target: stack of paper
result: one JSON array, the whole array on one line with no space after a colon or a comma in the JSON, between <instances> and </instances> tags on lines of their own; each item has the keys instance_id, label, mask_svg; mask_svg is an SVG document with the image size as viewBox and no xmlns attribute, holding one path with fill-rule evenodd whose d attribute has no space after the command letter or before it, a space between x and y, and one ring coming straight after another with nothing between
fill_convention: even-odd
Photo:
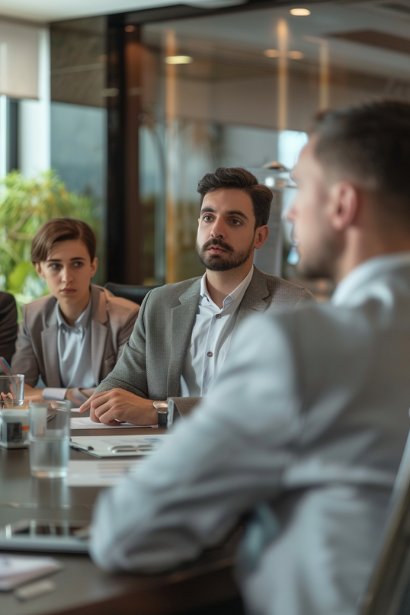
<instances>
[{"instance_id":1,"label":"stack of paper","mask_svg":"<svg viewBox=\"0 0 410 615\"><path fill-rule=\"evenodd\" d=\"M36 578L41 577L61 569L61 564L53 558L47 557L41 557L21 555L9 555L4 553L0 553L0 591L5 591L10 590L26 582Z\"/></svg>"}]
</instances>

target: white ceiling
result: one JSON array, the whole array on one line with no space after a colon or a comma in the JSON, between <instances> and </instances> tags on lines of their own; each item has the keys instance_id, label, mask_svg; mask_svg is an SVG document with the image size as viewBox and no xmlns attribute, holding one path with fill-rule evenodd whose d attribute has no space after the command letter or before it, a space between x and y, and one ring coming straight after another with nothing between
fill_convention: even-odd
<instances>
[{"instance_id":1,"label":"white ceiling","mask_svg":"<svg viewBox=\"0 0 410 615\"><path fill-rule=\"evenodd\" d=\"M9 17L45 23L52 21L82 17L109 14L153 8L169 5L185 4L207 8L240 4L245 0L118 0L1 0L0 7L0 16Z\"/></svg>"}]
</instances>

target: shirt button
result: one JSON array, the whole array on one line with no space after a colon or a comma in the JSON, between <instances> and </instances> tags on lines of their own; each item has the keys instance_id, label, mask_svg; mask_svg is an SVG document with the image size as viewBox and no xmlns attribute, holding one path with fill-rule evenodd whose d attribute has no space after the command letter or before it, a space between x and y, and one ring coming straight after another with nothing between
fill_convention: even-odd
<instances>
[{"instance_id":1,"label":"shirt button","mask_svg":"<svg viewBox=\"0 0 410 615\"><path fill-rule=\"evenodd\" d=\"M213 356L213 352L212 351L208 351L207 354L208 357L212 357Z\"/></svg>"},{"instance_id":2,"label":"shirt button","mask_svg":"<svg viewBox=\"0 0 410 615\"><path fill-rule=\"evenodd\" d=\"M216 314L215 318L217 319L221 318L222 315L219 313L217 314Z\"/></svg>"}]
</instances>

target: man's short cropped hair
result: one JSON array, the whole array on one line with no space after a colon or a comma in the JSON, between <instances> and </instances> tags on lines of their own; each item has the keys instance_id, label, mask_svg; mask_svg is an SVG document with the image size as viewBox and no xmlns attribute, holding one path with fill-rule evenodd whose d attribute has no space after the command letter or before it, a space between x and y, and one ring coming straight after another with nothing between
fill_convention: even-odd
<instances>
[{"instance_id":1,"label":"man's short cropped hair","mask_svg":"<svg viewBox=\"0 0 410 615\"><path fill-rule=\"evenodd\" d=\"M382 205L384 200L396 204L396 212L410 219L410 104L405 102L389 100L383 100L339 110L327 111L319 113L312 131L317 139L314 153L332 180L334 173L339 180L345 178L356 182L359 186L372 193L374 199Z\"/></svg>"},{"instance_id":2,"label":"man's short cropped hair","mask_svg":"<svg viewBox=\"0 0 410 615\"><path fill-rule=\"evenodd\" d=\"M32 240L31 253L31 259L33 264L46 261L51 250L58 242L70 240L79 240L83 242L87 249L92 262L96 254L96 237L90 226L83 221L77 219L65 218L54 218L47 222L41 227Z\"/></svg>"},{"instance_id":3,"label":"man's short cropped hair","mask_svg":"<svg viewBox=\"0 0 410 615\"><path fill-rule=\"evenodd\" d=\"M251 173L245 169L241 168L224 168L220 167L213 173L206 173L198 183L197 190L201 197L201 205L206 194L219 189L238 189L243 191L248 194L252 202L255 219L255 228L267 224L269 217L272 198L272 192L267 186L258 183L257 178Z\"/></svg>"}]
</instances>

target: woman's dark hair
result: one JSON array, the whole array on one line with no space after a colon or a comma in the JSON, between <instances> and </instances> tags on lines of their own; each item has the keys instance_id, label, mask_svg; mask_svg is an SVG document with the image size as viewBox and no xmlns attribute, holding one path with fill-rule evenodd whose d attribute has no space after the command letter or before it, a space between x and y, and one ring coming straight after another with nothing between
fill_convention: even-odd
<instances>
[{"instance_id":1,"label":"woman's dark hair","mask_svg":"<svg viewBox=\"0 0 410 615\"><path fill-rule=\"evenodd\" d=\"M81 220L68 218L56 218L47 222L41 227L32 240L31 253L31 259L33 264L39 263L46 260L51 250L58 242L70 240L79 240L83 242L87 249L92 262L96 254L96 237L90 226Z\"/></svg>"}]
</instances>

